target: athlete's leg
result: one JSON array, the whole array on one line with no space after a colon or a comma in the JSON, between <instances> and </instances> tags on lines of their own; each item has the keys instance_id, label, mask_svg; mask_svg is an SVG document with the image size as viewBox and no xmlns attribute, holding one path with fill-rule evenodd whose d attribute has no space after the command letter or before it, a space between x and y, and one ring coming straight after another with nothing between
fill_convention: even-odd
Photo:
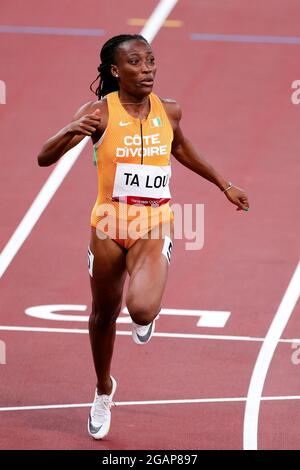
<instances>
[{"instance_id":1,"label":"athlete's leg","mask_svg":"<svg viewBox=\"0 0 300 470\"><path fill-rule=\"evenodd\" d=\"M110 370L116 331L116 320L119 314L121 306L123 289L126 273L126 251L115 242L108 238L103 240L98 238L95 228L92 227L91 234L90 249L94 257L90 281L93 299L92 306L92 310L89 321L89 332L94 364L97 376L97 389L99 394L110 394L111 388Z\"/></svg>"},{"instance_id":2,"label":"athlete's leg","mask_svg":"<svg viewBox=\"0 0 300 470\"><path fill-rule=\"evenodd\" d=\"M130 277L129 286L127 295L126 304L132 319L136 323L140 325L147 325L156 317L160 310L161 302L165 287L169 268L169 259L167 251L171 248L169 245L170 238L173 238L173 223L167 223L165 227L168 227L168 237L164 238L164 234L161 231L165 226L160 226L154 228L148 235L148 239L140 239L129 249L126 259L127 267ZM155 239L153 235L161 237ZM163 252L163 247L165 247L165 255Z\"/></svg>"}]
</instances>

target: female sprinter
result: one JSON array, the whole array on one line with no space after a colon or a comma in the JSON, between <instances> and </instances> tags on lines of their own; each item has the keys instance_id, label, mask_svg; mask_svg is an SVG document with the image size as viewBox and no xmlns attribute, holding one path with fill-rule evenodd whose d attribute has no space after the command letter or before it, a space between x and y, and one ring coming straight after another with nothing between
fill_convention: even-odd
<instances>
[{"instance_id":1,"label":"female sprinter","mask_svg":"<svg viewBox=\"0 0 300 470\"><path fill-rule=\"evenodd\" d=\"M216 185L239 210L249 210L247 195L221 176L199 155L180 129L181 110L176 101L158 98L152 91L156 70L154 55L148 41L140 35L120 35L107 40L100 53L101 62L98 68L99 75L93 83L100 79L96 93L98 100L86 104L79 109L72 121L45 143L38 157L39 166L48 166L58 161L60 157L77 144L86 136L91 136L94 147L94 156L98 171L98 197L91 216L91 236L88 254L90 280L92 295L92 310L89 321L89 333L97 380L94 402L88 420L88 432L94 439L100 439L107 435L110 426L112 402L117 383L110 373L116 330L116 320L120 311L123 289L126 273L130 276L126 304L132 320L133 340L139 344L146 344L153 334L156 318L159 312L168 272L173 232L173 214L169 206L170 153L185 166Z\"/></svg>"}]
</instances>

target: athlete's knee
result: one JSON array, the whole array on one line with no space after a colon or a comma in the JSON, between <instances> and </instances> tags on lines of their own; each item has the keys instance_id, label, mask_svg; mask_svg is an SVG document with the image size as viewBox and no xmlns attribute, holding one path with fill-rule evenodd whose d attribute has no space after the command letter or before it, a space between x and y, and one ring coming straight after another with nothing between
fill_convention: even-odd
<instances>
[{"instance_id":1,"label":"athlete's knee","mask_svg":"<svg viewBox=\"0 0 300 470\"><path fill-rule=\"evenodd\" d=\"M100 306L94 303L93 302L91 314L89 319L90 325L92 324L98 328L105 328L110 326L115 323L119 315L121 307L121 303L115 306L103 305Z\"/></svg>"},{"instance_id":2,"label":"athlete's knee","mask_svg":"<svg viewBox=\"0 0 300 470\"><path fill-rule=\"evenodd\" d=\"M127 299L127 306L129 313L131 317L134 322L140 325L146 325L152 322L159 312L159 308L156 303L152 302L148 302L145 300L131 299Z\"/></svg>"}]
</instances>

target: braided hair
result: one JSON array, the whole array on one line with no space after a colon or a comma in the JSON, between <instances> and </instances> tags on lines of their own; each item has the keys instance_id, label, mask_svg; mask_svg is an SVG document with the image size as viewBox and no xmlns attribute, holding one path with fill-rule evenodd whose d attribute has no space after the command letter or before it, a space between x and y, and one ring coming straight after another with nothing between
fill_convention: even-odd
<instances>
[{"instance_id":1,"label":"braided hair","mask_svg":"<svg viewBox=\"0 0 300 470\"><path fill-rule=\"evenodd\" d=\"M113 37L106 42L103 46L100 53L100 60L101 62L97 69L99 73L96 79L92 82L90 86L90 90L95 93L99 100L106 95L111 92L119 90L119 84L117 78L112 75L111 70L111 65L115 63L115 53L120 44L128 41L135 40L140 40L148 43L146 39L142 36L137 34L132 35L130 34L121 34ZM93 84L100 78L98 86L95 91L93 88Z\"/></svg>"}]
</instances>

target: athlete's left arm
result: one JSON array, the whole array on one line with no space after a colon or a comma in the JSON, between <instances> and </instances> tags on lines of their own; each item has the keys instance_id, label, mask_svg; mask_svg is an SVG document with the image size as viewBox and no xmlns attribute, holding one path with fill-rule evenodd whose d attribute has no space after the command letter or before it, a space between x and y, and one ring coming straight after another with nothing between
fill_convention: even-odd
<instances>
[{"instance_id":1,"label":"athlete's left arm","mask_svg":"<svg viewBox=\"0 0 300 470\"><path fill-rule=\"evenodd\" d=\"M176 159L183 165L219 187L223 191L230 186L229 181L225 179L201 156L199 154L188 139L184 135L180 127L181 114L182 115L180 106L175 102L165 105L166 110L173 128L174 136L172 144L172 153ZM232 186L224 193L229 201L237 206L237 210L248 210L249 208L248 198L245 192L236 186Z\"/></svg>"}]
</instances>

